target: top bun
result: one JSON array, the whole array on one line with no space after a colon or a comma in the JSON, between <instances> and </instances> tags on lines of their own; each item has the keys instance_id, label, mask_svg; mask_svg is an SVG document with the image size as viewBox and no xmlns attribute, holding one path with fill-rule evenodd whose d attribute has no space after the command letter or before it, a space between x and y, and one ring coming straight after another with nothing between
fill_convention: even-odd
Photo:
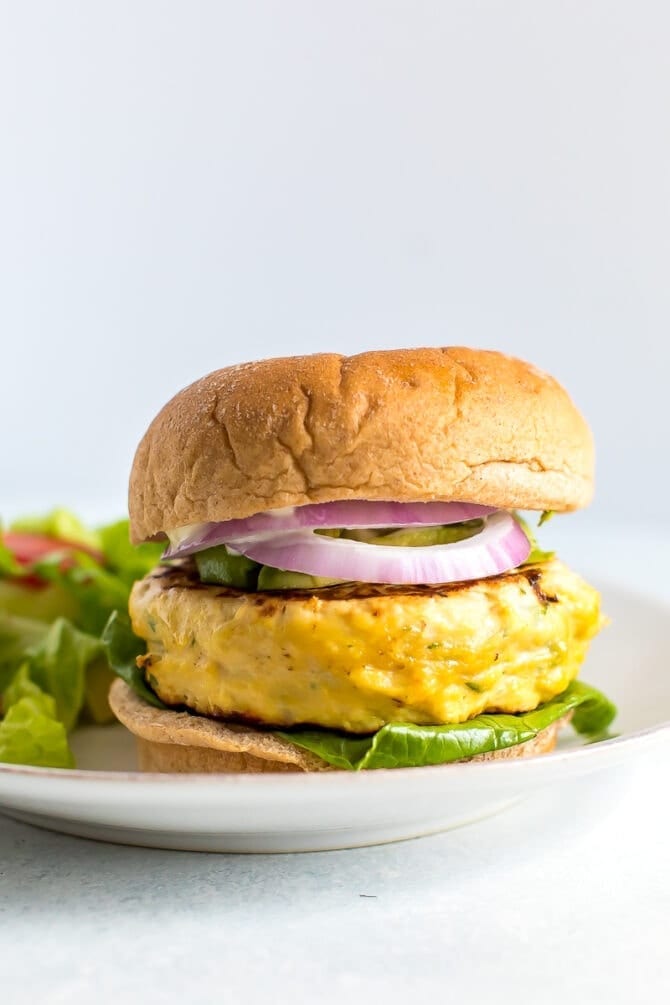
<instances>
[{"instance_id":1,"label":"top bun","mask_svg":"<svg viewBox=\"0 0 670 1005\"><path fill-rule=\"evenodd\" d=\"M497 352L459 348L427 348L368 352L350 357L328 354L271 359L228 367L214 372L179 392L154 419L138 448L131 473L129 499L132 541L163 537L167 531L195 523L243 518L268 509L347 499L399 501L463 501L504 508L568 511L588 504L593 492L593 446L589 427L560 384L531 365Z\"/></svg>"}]
</instances>

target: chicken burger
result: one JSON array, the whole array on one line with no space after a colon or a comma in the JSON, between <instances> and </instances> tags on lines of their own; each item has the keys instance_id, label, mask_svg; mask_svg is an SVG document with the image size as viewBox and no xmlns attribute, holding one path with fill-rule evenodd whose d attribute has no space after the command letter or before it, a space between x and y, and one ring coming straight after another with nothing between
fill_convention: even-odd
<instances>
[{"instance_id":1,"label":"chicken burger","mask_svg":"<svg viewBox=\"0 0 670 1005\"><path fill-rule=\"evenodd\" d=\"M565 512L587 505L593 491L593 448L590 429L562 386L529 364L495 352L456 347L367 352L353 357L325 354L265 360L219 369L177 394L156 417L137 450L130 481L129 506L133 541L166 540L165 560L131 590L130 624L118 613L105 630L110 659L120 677L112 686L111 705L117 716L138 737L141 768L168 771L301 771L417 766L480 758L529 756L553 749L559 729L568 723L590 737L605 731L615 709L601 693L576 679L590 642L603 623L597 591L550 553L540 551L522 511Z\"/></svg>"}]
</instances>

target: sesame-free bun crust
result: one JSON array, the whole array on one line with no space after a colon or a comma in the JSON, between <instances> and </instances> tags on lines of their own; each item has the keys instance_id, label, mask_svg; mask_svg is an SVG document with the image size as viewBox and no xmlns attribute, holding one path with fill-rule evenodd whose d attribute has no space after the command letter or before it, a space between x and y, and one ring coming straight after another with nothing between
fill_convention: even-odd
<instances>
[{"instance_id":1,"label":"sesame-free bun crust","mask_svg":"<svg viewBox=\"0 0 670 1005\"><path fill-rule=\"evenodd\" d=\"M249 773L331 771L338 770L310 752L297 747L270 732L224 722L189 713L155 708L143 701L119 678L112 684L109 697L110 705L117 718L136 736L139 768L143 771L166 773ZM508 748L471 757L466 762L531 757L554 750L560 729L569 723L571 712L539 733L534 739Z\"/></svg>"},{"instance_id":2,"label":"sesame-free bun crust","mask_svg":"<svg viewBox=\"0 0 670 1005\"><path fill-rule=\"evenodd\" d=\"M588 504L593 492L593 447L589 427L560 384L531 365L496 352L463 348L429 348L370 352L350 357L328 354L262 360L217 370L178 393L156 416L137 450L130 481L129 504L132 537L135 542L164 536L165 532L190 524L241 518L269 509L348 499L403 501L464 501L505 508L569 511Z\"/></svg>"}]
</instances>

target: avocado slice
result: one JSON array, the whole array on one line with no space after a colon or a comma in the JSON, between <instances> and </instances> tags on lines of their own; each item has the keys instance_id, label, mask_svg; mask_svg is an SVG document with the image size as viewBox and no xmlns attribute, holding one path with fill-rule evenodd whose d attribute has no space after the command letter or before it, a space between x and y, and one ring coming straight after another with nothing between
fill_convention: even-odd
<instances>
[{"instance_id":1,"label":"avocado slice","mask_svg":"<svg viewBox=\"0 0 670 1005\"><path fill-rule=\"evenodd\" d=\"M258 576L258 590L263 591L298 589L317 589L343 582L339 580L311 576L303 573L282 570L267 566L262 566Z\"/></svg>"},{"instance_id":2,"label":"avocado slice","mask_svg":"<svg viewBox=\"0 0 670 1005\"><path fill-rule=\"evenodd\" d=\"M198 552L194 556L201 581L206 583L224 585L251 591L255 590L258 576L259 564L241 555L234 554L228 551L225 545L221 545Z\"/></svg>"}]
</instances>

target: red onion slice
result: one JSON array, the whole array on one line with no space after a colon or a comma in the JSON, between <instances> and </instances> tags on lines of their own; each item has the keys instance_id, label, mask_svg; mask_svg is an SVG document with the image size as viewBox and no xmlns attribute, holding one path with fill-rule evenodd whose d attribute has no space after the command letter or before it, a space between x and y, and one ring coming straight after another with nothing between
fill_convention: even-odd
<instances>
[{"instance_id":1,"label":"red onion slice","mask_svg":"<svg viewBox=\"0 0 670 1005\"><path fill-rule=\"evenodd\" d=\"M446 525L485 517L495 512L495 508L473 504L456 502L401 503L349 500L322 504L310 504L299 507L270 510L245 519L199 524L169 533L170 543L164 554L164 558L182 557L242 537L263 532L273 533L306 529L333 529L392 528L427 525Z\"/></svg>"},{"instance_id":2,"label":"red onion slice","mask_svg":"<svg viewBox=\"0 0 670 1005\"><path fill-rule=\"evenodd\" d=\"M463 541L441 545L410 547L385 546L314 534L312 530L299 530L276 534L262 534L226 541L229 548L257 562L277 568L315 576L350 581L400 585L462 582L497 575L517 567L527 559L531 549L527 536L512 515L506 512L498 512L488 518L480 533Z\"/></svg>"}]
</instances>

